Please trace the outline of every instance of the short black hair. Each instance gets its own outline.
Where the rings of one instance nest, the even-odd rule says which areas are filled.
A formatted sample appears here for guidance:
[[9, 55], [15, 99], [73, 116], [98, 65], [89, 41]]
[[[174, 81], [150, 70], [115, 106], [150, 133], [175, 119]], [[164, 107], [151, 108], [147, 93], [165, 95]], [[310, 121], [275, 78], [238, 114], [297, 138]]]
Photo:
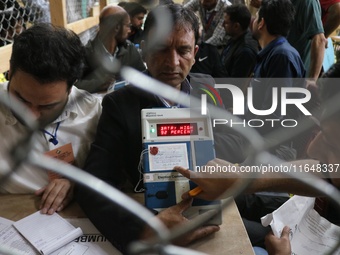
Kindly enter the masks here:
[[192, 11], [183, 7], [182, 5], [176, 4], [168, 4], [166, 5], [159, 5], [150, 11], [145, 21], [144, 26], [144, 36], [147, 36], [152, 28], [154, 28], [157, 24], [156, 15], [160, 10], [164, 11], [168, 11], [171, 17], [172, 23], [172, 27], [180, 26], [182, 27], [191, 29], [194, 33], [195, 39], [195, 43], [197, 43], [199, 36], [199, 22], [196, 14]]
[[118, 5], [125, 9], [127, 13], [128, 13], [130, 17], [134, 17], [134, 16], [139, 14], [141, 13], [146, 14], [147, 12], [147, 11], [143, 6], [138, 3], [134, 2], [119, 2]]
[[84, 48], [78, 36], [72, 31], [61, 27], [57, 27], [47, 23], [42, 23], [33, 26], [19, 34], [14, 40], [10, 62], [11, 77], [18, 69], [34, 76], [39, 82], [46, 83], [58, 81], [66, 81], [69, 89], [74, 84], [77, 79], [81, 77], [84, 64]]
[[246, 30], [250, 27], [249, 26], [251, 19], [251, 14], [247, 7], [245, 5], [241, 4], [234, 4], [236, 5], [231, 5], [226, 7], [224, 11], [229, 17], [231, 21], [235, 23], [239, 23], [242, 29], [242, 30]]
[[260, 8], [258, 12], [258, 23], [263, 18], [266, 24], [268, 32], [272, 35], [276, 35], [287, 36], [292, 24], [294, 20], [295, 13], [295, 9], [293, 5], [290, 0], [263, 0], [261, 4]]

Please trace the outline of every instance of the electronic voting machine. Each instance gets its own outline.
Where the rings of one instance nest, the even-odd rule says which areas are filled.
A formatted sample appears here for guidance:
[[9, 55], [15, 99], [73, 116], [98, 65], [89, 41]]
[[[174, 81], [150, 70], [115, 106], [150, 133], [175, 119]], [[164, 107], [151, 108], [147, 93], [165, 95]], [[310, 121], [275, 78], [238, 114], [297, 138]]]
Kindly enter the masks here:
[[[185, 192], [197, 186], [172, 168], [175, 166], [181, 166], [195, 171], [196, 167], [204, 166], [209, 161], [215, 158], [215, 153], [211, 121], [208, 115], [203, 115], [189, 108], [155, 108], [153, 109], [143, 109], [141, 113], [142, 117], [143, 160], [143, 173], [145, 193], [145, 205], [149, 208], [154, 209], [159, 211], [174, 205], [182, 200], [181, 195]], [[220, 201], [207, 201], [199, 199], [194, 199], [192, 207], [183, 214], [188, 218], [192, 218], [208, 210], [215, 209], [220, 207]], [[212, 224], [221, 224], [221, 215], [220, 213], [208, 222]]]

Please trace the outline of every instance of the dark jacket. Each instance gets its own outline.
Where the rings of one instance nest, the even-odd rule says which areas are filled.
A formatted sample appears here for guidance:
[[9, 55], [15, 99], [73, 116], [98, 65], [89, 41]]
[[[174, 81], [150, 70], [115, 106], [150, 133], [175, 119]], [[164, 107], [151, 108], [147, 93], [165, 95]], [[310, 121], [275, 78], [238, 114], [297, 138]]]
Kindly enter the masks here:
[[258, 42], [252, 38], [252, 34], [248, 31], [235, 40], [231, 39], [228, 42], [226, 48], [222, 52], [222, 62], [224, 66], [227, 73], [227, 77], [244, 78], [249, 77], [252, 73], [254, 69], [256, 62], [256, 58], [258, 50]]
[[[228, 78], [228, 83], [238, 86], [245, 93], [249, 83], [249, 78], [253, 72], [256, 63], [256, 59], [258, 50], [258, 42], [252, 38], [252, 34], [248, 31], [235, 40], [230, 39], [227, 44], [221, 55], [222, 63], [224, 67], [226, 75]], [[225, 106], [229, 110], [233, 104], [233, 100], [232, 96], [230, 92], [225, 90], [221, 90], [220, 92]]]
[[128, 41], [124, 44], [118, 46], [118, 51], [115, 57], [110, 54], [104, 47], [101, 41], [97, 37], [93, 40], [89, 41], [85, 48], [86, 51], [84, 72], [82, 78], [74, 85], [79, 88], [86, 90], [91, 93], [102, 91], [103, 85], [113, 80], [117, 81], [121, 79], [119, 75], [120, 66], [129, 66], [134, 68], [140, 71], [144, 71], [146, 68], [140, 55], [138, 51], [132, 43]]
[[195, 62], [191, 69], [190, 73], [199, 73], [208, 74], [215, 78], [222, 77], [227, 77], [227, 75], [221, 62], [219, 53], [216, 47], [213, 45], [202, 42], [201, 42], [197, 53], [195, 57]]
[[[162, 101], [155, 95], [141, 90], [133, 86], [129, 85], [105, 96], [103, 100], [103, 110], [99, 122], [95, 141], [92, 145], [84, 169], [91, 174], [119, 189], [123, 189], [127, 183], [135, 187], [141, 177], [138, 168], [142, 146], [141, 109], [150, 108], [164, 107]], [[79, 204], [89, 218], [103, 235], [115, 246], [124, 252], [131, 241], [136, 240], [143, 230], [144, 224], [120, 207], [92, 192], [82, 187], [78, 187], [76, 198]], [[243, 146], [242, 140], [236, 135], [219, 132], [215, 135], [215, 148], [217, 157], [227, 156], [231, 160], [240, 157], [241, 154], [236, 148]]]

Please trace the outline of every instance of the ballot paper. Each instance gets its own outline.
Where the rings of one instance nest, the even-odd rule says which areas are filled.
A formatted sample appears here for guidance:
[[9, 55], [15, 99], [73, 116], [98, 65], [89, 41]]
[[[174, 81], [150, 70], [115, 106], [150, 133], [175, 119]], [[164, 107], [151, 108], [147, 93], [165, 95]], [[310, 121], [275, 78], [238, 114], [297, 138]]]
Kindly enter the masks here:
[[[74, 218], [70, 219], [65, 219], [75, 227], [79, 227], [83, 230], [83, 234], [75, 239], [70, 243], [51, 253], [50, 255], [94, 255], [92, 254], [100, 255], [122, 255], [93, 225], [88, 218]], [[2, 255], [6, 254], [27, 255], [38, 255], [40, 254], [12, 225], [14, 222], [1, 217], [0, 218], [0, 254]]]
[[41, 254], [48, 255], [60, 248], [71, 242], [76, 238], [83, 234], [81, 228], [76, 228], [71, 224], [61, 217], [59, 214], [55, 213], [51, 215], [42, 214], [38, 211], [12, 224]]
[[[262, 224], [264, 227], [270, 225], [275, 236], [280, 237], [284, 226], [290, 226], [290, 235], [292, 254], [301, 255], [314, 255], [327, 254], [337, 243], [340, 237], [340, 227], [331, 223], [321, 216], [313, 209], [315, 198], [305, 197], [295, 195], [291, 198], [279, 208], [272, 213], [261, 218]], [[340, 254], [340, 250], [339, 248], [335, 254]]]

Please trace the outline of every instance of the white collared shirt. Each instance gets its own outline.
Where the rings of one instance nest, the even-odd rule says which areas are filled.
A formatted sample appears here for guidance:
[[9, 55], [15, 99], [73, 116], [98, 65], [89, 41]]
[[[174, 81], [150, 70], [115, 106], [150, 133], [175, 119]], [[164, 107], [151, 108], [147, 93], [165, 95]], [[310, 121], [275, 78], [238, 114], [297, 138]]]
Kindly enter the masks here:
[[[90, 148], [91, 143], [93, 142], [99, 118], [101, 114], [101, 103], [99, 99], [93, 96], [86, 91], [80, 90], [73, 86], [66, 106], [61, 115], [52, 123], [44, 128], [53, 135], [58, 122], [60, 123], [57, 133], [58, 144], [54, 145], [53, 143], [49, 142], [50, 136], [41, 131], [36, 132], [36, 141], [33, 145], [33, 149], [42, 153], [55, 149], [71, 142], [75, 159], [75, 165], [82, 168]], [[0, 104], [0, 180], [6, 169], [10, 169], [11, 161], [8, 152], [27, 132], [26, 128], [14, 117], [12, 113], [7, 107]], [[31, 193], [43, 187], [48, 183], [47, 172], [39, 170], [35, 167], [24, 164], [4, 183], [0, 183], [0, 192], [5, 193]], [[7, 83], [0, 83], [0, 94], [7, 93]]]

